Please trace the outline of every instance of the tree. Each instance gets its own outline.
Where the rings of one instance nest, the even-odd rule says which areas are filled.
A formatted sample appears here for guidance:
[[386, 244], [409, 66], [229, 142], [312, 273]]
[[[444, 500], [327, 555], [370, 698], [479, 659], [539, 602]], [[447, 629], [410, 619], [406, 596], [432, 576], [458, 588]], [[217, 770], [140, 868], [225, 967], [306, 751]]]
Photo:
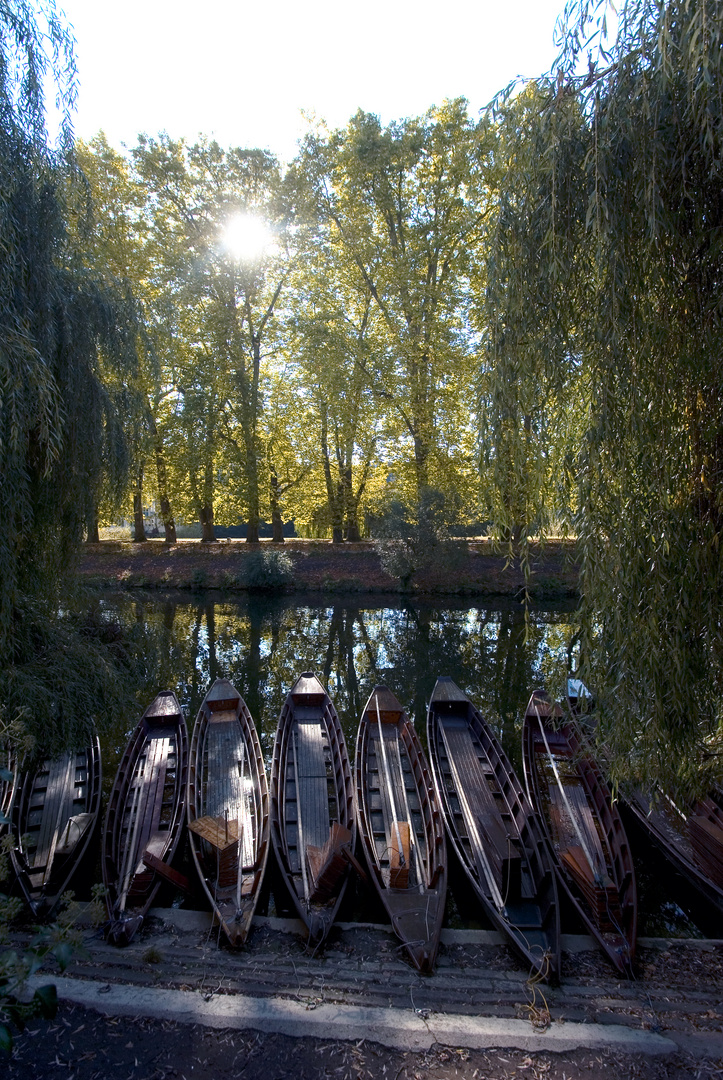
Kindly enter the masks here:
[[[50, 753], [71, 744], [95, 719], [99, 724], [117, 709], [124, 690], [119, 659], [101, 645], [105, 630], [84, 625], [69, 599], [78, 548], [101, 477], [114, 461], [120, 470], [126, 453], [115, 391], [131, 381], [135, 362], [135, 320], [123, 297], [90, 272], [81, 241], [69, 224], [82, 181], [73, 155], [69, 113], [76, 90], [71, 38], [51, 3], [39, 3], [32, 13], [27, 4], [10, 2], [0, 6], [0, 234], [0, 480], [3, 510], [0, 520], [0, 696], [3, 727], [20, 719]], [[64, 116], [59, 143], [49, 146], [44, 123], [45, 92], [55, 84]], [[112, 370], [115, 383], [109, 390], [104, 377]]]
[[327, 229], [311, 229], [291, 283], [291, 298], [288, 303], [289, 339], [287, 345], [305, 395], [306, 411], [314, 417], [315, 458], [322, 472], [333, 543], [360, 539], [359, 511], [376, 461], [379, 441], [380, 399], [374, 391], [374, 368], [384, 347], [379, 338], [379, 319], [370, 290], [356, 264], [343, 249], [331, 254]]
[[[492, 396], [511, 380], [554, 387], [558, 397], [576, 384], [583, 391], [584, 421], [575, 468], [586, 674], [600, 704], [599, 736], [610, 756], [613, 778], [661, 779], [683, 790], [703, 787], [723, 772], [719, 747], [723, 679], [720, 613], [723, 486], [723, 387], [721, 383], [723, 252], [717, 226], [723, 204], [721, 170], [723, 103], [716, 90], [723, 75], [723, 26], [718, 5], [702, 0], [628, 0], [620, 10], [618, 39], [610, 49], [605, 43], [605, 3], [571, 5], [563, 28], [564, 48], [555, 69], [529, 92], [529, 108], [502, 107], [501, 132], [523, 155], [511, 154], [504, 181], [519, 197], [498, 200], [498, 226], [488, 259], [492, 309], [499, 300], [500, 321], [489, 336], [496, 360]], [[534, 310], [530, 349], [506, 344], [523, 309]], [[524, 441], [524, 426], [517, 423], [513, 438], [518, 449]], [[579, 63], [582, 52], [591, 52], [586, 69]], [[515, 246], [505, 243], [511, 229]]]
[[467, 253], [478, 239], [484, 212], [480, 192], [479, 146], [463, 100], [458, 100], [429, 111], [424, 117], [382, 127], [377, 117], [359, 111], [344, 131], [309, 134], [303, 145], [298, 167], [317, 216], [328, 230], [332, 248], [343, 265], [353, 262], [385, 325], [388, 347], [385, 364], [366, 374], [375, 391], [384, 395], [411, 447], [411, 460], [416, 500], [439, 479], [434, 475], [440, 452], [439, 426], [445, 381], [467, 382], [463, 373], [472, 356], [466, 352], [462, 323], [467, 276]]
[[[76, 154], [88, 185], [91, 202], [92, 226], [84, 236], [84, 247], [95, 273], [109, 280], [133, 301], [138, 321], [137, 346], [139, 361], [131, 402], [125, 402], [126, 433], [133, 452], [135, 539], [145, 539], [143, 507], [147, 487], [156, 490], [167, 543], [176, 541], [175, 521], [171, 507], [167, 437], [163, 422], [164, 404], [171, 389], [163, 378], [173, 340], [172, 325], [168, 326], [168, 309], [154, 277], [146, 226], [142, 213], [144, 193], [132, 171], [128, 157], [115, 151], [101, 131], [90, 143], [76, 142]], [[155, 467], [155, 484], [149, 484], [149, 460]]]
[[[176, 384], [186, 407], [193, 407], [193, 417], [184, 421], [190, 433], [202, 420], [203, 436], [194, 438], [195, 451], [202, 450], [203, 483], [189, 474], [207, 540], [213, 537], [213, 492], [218, 449], [224, 444], [234, 454], [244, 479], [243, 499], [248, 525], [247, 540], [258, 541], [262, 486], [259, 465], [262, 455], [259, 426], [262, 404], [262, 352], [272, 330], [272, 321], [292, 255], [286, 242], [278, 163], [266, 151], [234, 149], [224, 151], [216, 142], [203, 140], [190, 147], [161, 135], [157, 140], [142, 137], [133, 152], [134, 167], [145, 192], [149, 240], [170, 306], [189, 311], [179, 322], [179, 329], [189, 331], [176, 347]], [[259, 224], [263, 218], [274, 235], [265, 249], [235, 251], [230, 229]], [[203, 362], [206, 379], [200, 385], [193, 368]]]

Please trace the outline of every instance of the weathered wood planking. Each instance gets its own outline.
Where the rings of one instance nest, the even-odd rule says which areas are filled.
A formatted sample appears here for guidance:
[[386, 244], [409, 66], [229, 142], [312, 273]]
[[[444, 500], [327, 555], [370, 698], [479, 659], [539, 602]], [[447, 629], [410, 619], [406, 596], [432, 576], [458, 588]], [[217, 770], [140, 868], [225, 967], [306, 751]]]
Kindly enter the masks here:
[[201, 882], [217, 919], [230, 943], [238, 947], [246, 940], [259, 896], [268, 854], [269, 798], [262, 752], [254, 724], [243, 698], [228, 680], [218, 679], [211, 687], [200, 708], [193, 731], [188, 782], [187, 809], [191, 852]]
[[[431, 972], [436, 957], [446, 894], [446, 853], [442, 820], [428, 767], [412, 724], [401, 705], [387, 687], [376, 687], [363, 710], [358, 731], [355, 770], [358, 822], [365, 854], [375, 886], [410, 959], [419, 970]], [[408, 847], [406, 829], [409, 824]]]
[[559, 913], [555, 877], [544, 837], [536, 814], [501, 745], [474, 705], [448, 676], [438, 678], [430, 700], [427, 718], [427, 734], [435, 787], [442, 807], [447, 831], [471, 885], [492, 921], [505, 935], [524, 963], [538, 976], [554, 982], [559, 972]]
[[188, 766], [188, 740], [184, 718], [175, 695], [169, 691], [162, 691], [154, 700], [142, 716], [125, 749], [110, 795], [104, 831], [102, 864], [109, 918], [107, 935], [117, 944], [128, 944], [141, 923], [161, 884], [161, 876], [144, 860], [148, 854], [170, 865], [179, 842], [183, 820]]
[[[344, 858], [347, 847], [353, 852], [356, 825], [353, 812], [353, 790], [350, 764], [340, 723], [332, 702], [319, 680], [309, 672], [301, 675], [289, 692], [281, 712], [274, 745], [270, 788], [271, 800], [271, 833], [281, 873], [297, 912], [308, 928], [310, 942], [317, 946], [324, 940], [334, 920], [349, 878], [348, 863], [341, 864], [334, 855]], [[326, 863], [344, 870], [317, 890], [316, 874], [320, 869], [321, 852]], [[332, 832], [339, 838], [350, 835], [351, 839], [339, 844], [339, 850], [330, 851], [329, 843]], [[343, 828], [334, 831], [335, 823]]]
[[[461, 811], [465, 819], [467, 833], [480, 873], [485, 874], [491, 871], [502, 896], [511, 901], [519, 898], [521, 889], [521, 855], [514, 845], [508, 821], [503, 820], [503, 805], [493, 770], [480, 759], [468, 723], [455, 718], [440, 719], [440, 729], [450, 768], [453, 772]], [[498, 791], [499, 803], [493, 792], [493, 788]]]

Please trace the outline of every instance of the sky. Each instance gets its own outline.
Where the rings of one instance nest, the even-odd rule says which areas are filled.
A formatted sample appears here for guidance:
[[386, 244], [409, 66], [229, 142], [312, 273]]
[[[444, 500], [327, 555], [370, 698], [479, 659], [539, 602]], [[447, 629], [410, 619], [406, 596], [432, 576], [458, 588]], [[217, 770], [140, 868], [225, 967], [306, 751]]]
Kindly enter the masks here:
[[383, 123], [421, 113], [448, 97], [466, 96], [473, 114], [517, 75], [532, 77], [548, 69], [554, 57], [553, 30], [564, 0], [355, 0], [280, 0], [265, 4], [243, 0], [124, 0], [123, 5], [101, 0], [57, 0], [75, 31], [80, 88], [74, 131], [86, 141], [102, 128], [113, 145], [133, 145], [139, 132], [194, 138], [200, 133], [216, 137], [223, 146], [260, 146], [289, 161], [313, 117], [339, 128], [360, 108], [379, 115]]

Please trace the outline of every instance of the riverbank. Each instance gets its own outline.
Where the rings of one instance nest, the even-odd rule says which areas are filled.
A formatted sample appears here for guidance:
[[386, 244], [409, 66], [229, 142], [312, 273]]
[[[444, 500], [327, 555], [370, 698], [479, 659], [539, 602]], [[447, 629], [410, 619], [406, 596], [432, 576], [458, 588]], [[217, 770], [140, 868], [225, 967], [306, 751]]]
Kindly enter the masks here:
[[[150, 540], [143, 543], [110, 540], [84, 545], [79, 568], [80, 580], [91, 586], [109, 588], [258, 590], [381, 593], [404, 593], [401, 582], [384, 570], [377, 546], [370, 541], [334, 546], [330, 541], [294, 539], [278, 545], [266, 540], [254, 546], [232, 539], [209, 544], [184, 539], [171, 546], [160, 540]], [[577, 596], [577, 571], [573, 541], [557, 540], [532, 546], [531, 575], [526, 583], [524, 570], [489, 540], [457, 541], [452, 559], [439, 561], [413, 578], [408, 592], [420, 595], [523, 597], [526, 585], [532, 597], [539, 600]]]

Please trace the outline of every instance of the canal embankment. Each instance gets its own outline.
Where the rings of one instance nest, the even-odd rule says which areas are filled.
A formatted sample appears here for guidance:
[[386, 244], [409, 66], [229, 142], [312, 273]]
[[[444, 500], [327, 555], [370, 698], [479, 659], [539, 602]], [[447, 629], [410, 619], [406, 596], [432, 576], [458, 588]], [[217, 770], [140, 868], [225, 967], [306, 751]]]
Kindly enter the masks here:
[[158, 539], [140, 543], [112, 540], [84, 545], [79, 566], [80, 580], [89, 585], [106, 588], [187, 589], [220, 589], [227, 591], [349, 592], [391, 594], [475, 596], [524, 598], [526, 589], [534, 600], [557, 599], [577, 596], [577, 570], [574, 541], [556, 540], [531, 546], [528, 568], [511, 558], [508, 551], [488, 539], [461, 540], [412, 576], [406, 584], [385, 569], [380, 549], [373, 541], [336, 545], [329, 541], [293, 539], [279, 545], [266, 540], [254, 545], [232, 539], [209, 544], [183, 539], [172, 545]]

